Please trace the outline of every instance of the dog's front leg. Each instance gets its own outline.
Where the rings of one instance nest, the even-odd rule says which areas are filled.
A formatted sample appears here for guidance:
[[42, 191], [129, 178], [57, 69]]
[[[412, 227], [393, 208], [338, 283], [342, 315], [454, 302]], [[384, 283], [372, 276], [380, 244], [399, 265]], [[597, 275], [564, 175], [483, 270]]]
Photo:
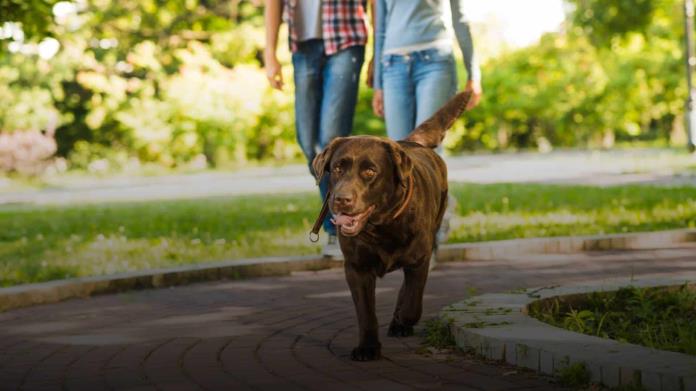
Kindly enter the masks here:
[[418, 267], [412, 268], [404, 267], [404, 280], [400, 290], [393, 318], [388, 329], [388, 335], [392, 337], [407, 337], [413, 335], [413, 326], [419, 321], [422, 311], [423, 294], [427, 279], [429, 263], [427, 257]]
[[375, 309], [375, 290], [376, 278], [373, 272], [358, 270], [352, 262], [346, 261], [344, 264], [345, 273], [347, 282], [350, 288], [358, 319], [360, 337], [358, 347], [354, 348], [351, 354], [352, 359], [358, 361], [366, 361], [379, 359], [381, 355], [381, 346], [378, 335], [378, 324]]

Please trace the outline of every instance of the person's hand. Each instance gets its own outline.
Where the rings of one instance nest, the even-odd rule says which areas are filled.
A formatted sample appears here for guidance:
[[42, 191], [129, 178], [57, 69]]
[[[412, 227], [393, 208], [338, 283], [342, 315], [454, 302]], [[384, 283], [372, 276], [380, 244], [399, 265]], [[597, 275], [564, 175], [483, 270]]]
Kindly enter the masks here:
[[273, 88], [280, 90], [282, 90], [283, 86], [282, 68], [275, 55], [269, 55], [266, 59], [265, 65], [266, 75], [271, 86]]
[[472, 109], [479, 104], [482, 96], [482, 87], [480, 81], [469, 80], [466, 85], [465, 91], [472, 91], [472, 96], [470, 100], [467, 105], [466, 109], [468, 110]]
[[383, 90], [379, 89], [375, 89], [373, 94], [372, 103], [372, 107], [375, 114], [379, 117], [384, 117], [384, 105]]
[[374, 84], [374, 58], [371, 58], [368, 64], [367, 74], [367, 78], [366, 83], [369, 88], [372, 88]]

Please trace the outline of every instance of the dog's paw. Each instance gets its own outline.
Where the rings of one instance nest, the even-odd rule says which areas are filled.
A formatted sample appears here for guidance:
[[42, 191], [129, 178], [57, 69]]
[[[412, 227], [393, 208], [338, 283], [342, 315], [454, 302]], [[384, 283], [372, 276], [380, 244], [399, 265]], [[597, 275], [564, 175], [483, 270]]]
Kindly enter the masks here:
[[388, 337], [408, 337], [414, 335], [414, 330], [413, 326], [409, 326], [403, 325], [399, 323], [394, 320], [391, 321], [388, 331]]
[[351, 359], [355, 361], [370, 361], [377, 360], [381, 358], [381, 347], [360, 347], [360, 346], [353, 349], [351, 353]]

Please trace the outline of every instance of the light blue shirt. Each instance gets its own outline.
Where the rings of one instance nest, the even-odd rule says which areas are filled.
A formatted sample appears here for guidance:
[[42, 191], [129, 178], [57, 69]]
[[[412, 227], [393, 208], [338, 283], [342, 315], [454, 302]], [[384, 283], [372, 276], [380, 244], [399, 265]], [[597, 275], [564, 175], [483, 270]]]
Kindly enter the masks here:
[[464, 0], [376, 0], [375, 45], [375, 66], [374, 83], [376, 89], [382, 89], [382, 58], [385, 52], [403, 51], [405, 49], [423, 47], [450, 39], [443, 17], [444, 6], [449, 2], [452, 16], [452, 23], [457, 40], [462, 52], [469, 80], [479, 81], [481, 77], [478, 63], [474, 51], [473, 42], [468, 21], [464, 12]]

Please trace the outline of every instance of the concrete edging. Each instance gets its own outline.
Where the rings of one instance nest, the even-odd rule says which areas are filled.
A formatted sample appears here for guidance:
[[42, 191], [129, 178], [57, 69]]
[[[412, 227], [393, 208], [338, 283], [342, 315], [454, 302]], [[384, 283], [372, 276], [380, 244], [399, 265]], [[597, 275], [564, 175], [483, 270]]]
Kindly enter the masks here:
[[635, 279], [625, 278], [560, 287], [545, 287], [512, 293], [486, 294], [467, 299], [444, 308], [439, 316], [449, 322], [458, 347], [473, 351], [489, 359], [503, 361], [516, 366], [534, 370], [544, 374], [553, 375], [559, 370], [577, 363], [584, 363], [594, 382], [610, 387], [625, 385], [641, 385], [645, 390], [696, 391], [696, 356], [659, 350], [573, 332], [544, 323], [527, 315], [528, 307], [537, 301], [560, 296], [567, 296], [598, 291], [614, 291], [626, 286], [645, 287], [677, 286], [686, 283], [696, 288], [696, 272], [676, 277]]
[[[43, 283], [27, 284], [6, 288], [0, 288], [0, 312], [33, 305], [52, 303], [68, 299], [138, 289], [159, 288], [186, 284], [195, 282], [286, 275], [295, 271], [316, 270], [342, 266], [342, 261], [316, 255], [295, 257], [274, 257], [216, 262], [103, 276], [68, 279]], [[482, 260], [500, 259], [524, 253], [567, 253], [596, 250], [654, 248], [667, 246], [677, 243], [696, 241], [696, 228], [669, 231], [627, 234], [521, 239], [475, 243], [463, 243], [443, 245], [438, 250], [438, 262], [447, 262], [477, 259]]]
[[158, 269], [110, 275], [68, 279], [34, 284], [25, 284], [7, 288], [0, 288], [0, 312], [33, 305], [53, 303], [72, 298], [82, 298], [102, 294], [121, 292], [129, 290], [168, 287], [197, 282], [227, 279], [237, 279], [284, 275], [296, 271], [325, 269], [342, 265], [341, 261], [315, 256], [305, 256], [303, 257], [274, 257], [216, 262], [162, 269]]
[[680, 229], [674, 230], [638, 233], [578, 236], [520, 239], [493, 241], [477, 243], [459, 243], [442, 246], [438, 252], [438, 262], [446, 262], [467, 259], [487, 260], [496, 259], [502, 259], [526, 253], [547, 254], [545, 253], [566, 254], [590, 251], [623, 250], [632, 250], [658, 248], [686, 242], [696, 242], [696, 229]]

